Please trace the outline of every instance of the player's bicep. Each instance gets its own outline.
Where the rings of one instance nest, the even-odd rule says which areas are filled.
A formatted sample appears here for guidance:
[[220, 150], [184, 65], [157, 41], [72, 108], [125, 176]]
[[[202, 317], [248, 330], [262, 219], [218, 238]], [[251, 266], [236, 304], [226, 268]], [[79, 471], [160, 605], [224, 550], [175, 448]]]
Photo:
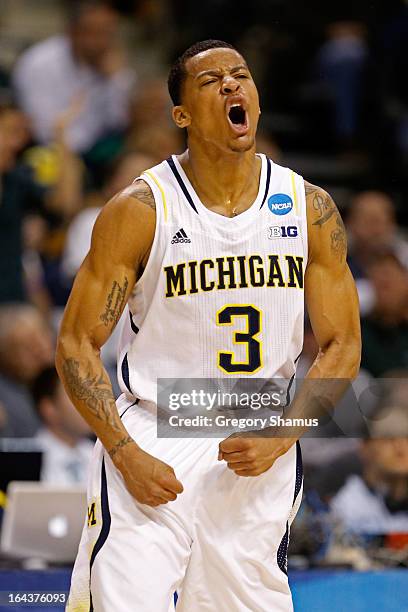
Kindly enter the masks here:
[[119, 197], [107, 204], [96, 221], [92, 236], [91, 248], [76, 277], [64, 315], [61, 331], [61, 338], [68, 337], [78, 345], [84, 341], [90, 341], [95, 347], [101, 347], [109, 337], [117, 323], [133, 288], [153, 238], [155, 221], [154, 212], [143, 204], [133, 201], [128, 197]]
[[310, 185], [306, 186], [308, 213], [309, 259], [306, 271], [305, 286], [306, 303], [313, 331], [320, 347], [325, 347], [331, 342], [336, 341], [344, 343], [359, 343], [360, 332], [358, 300], [354, 281], [346, 261], [347, 251], [347, 242], [345, 228], [336, 205], [328, 194], [319, 188]]
[[64, 319], [61, 331], [68, 330], [74, 338], [88, 340], [97, 347], [101, 347], [108, 339], [120, 318], [136, 279], [135, 270], [124, 265], [105, 265], [103, 270], [98, 271], [100, 264], [95, 262], [95, 255], [91, 249], [84, 261], [76, 277], [68, 304], [64, 315]]
[[319, 347], [323, 349], [333, 342], [337, 342], [345, 344], [353, 344], [359, 341], [360, 331], [358, 302], [355, 284], [348, 266], [344, 264], [339, 271], [336, 264], [331, 269], [329, 264], [312, 261], [308, 266], [306, 271], [305, 288], [306, 303], [311, 325]]

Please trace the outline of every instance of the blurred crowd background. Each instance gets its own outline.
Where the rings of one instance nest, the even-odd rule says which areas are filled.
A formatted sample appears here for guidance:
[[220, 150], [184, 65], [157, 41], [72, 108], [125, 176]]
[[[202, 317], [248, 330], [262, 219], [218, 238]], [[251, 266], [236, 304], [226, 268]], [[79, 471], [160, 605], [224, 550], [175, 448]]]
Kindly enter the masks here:
[[[360, 568], [408, 564], [408, 178], [408, 1], [346, 0], [327, 3], [293, 0], [208, 0], [199, 3], [182, 0], [119, 0], [110, 3], [51, 0], [0, 0], [0, 438], [34, 440], [44, 449], [41, 477], [45, 482], [84, 482], [92, 444], [90, 430], [73, 408], [53, 369], [55, 339], [74, 276], [88, 250], [93, 223], [105, 202], [147, 168], [184, 149], [183, 134], [172, 125], [166, 82], [169, 65], [189, 44], [211, 37], [234, 43], [247, 60], [260, 90], [262, 112], [257, 148], [279, 164], [288, 166], [331, 193], [344, 216], [349, 240], [349, 262], [359, 290], [363, 339], [362, 369], [355, 388], [363, 393], [373, 381], [386, 381], [367, 400], [367, 410], [377, 423], [374, 439], [304, 440], [305, 501], [295, 523], [291, 562], [296, 565], [343, 565]], [[318, 350], [307, 320], [300, 372], [304, 374]], [[115, 337], [104, 347], [103, 355], [116, 395]]]

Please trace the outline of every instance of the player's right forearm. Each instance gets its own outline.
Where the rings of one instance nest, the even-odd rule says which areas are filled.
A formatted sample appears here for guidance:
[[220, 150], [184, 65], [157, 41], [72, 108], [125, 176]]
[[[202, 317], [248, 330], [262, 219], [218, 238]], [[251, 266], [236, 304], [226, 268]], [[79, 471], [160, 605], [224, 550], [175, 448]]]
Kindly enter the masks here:
[[78, 411], [92, 428], [108, 452], [112, 459], [120, 449], [133, 442], [120, 420], [108, 375], [101, 362], [98, 350], [86, 346], [82, 343], [80, 352], [79, 347], [73, 348], [71, 343], [59, 338], [56, 359], [57, 370], [67, 392]]

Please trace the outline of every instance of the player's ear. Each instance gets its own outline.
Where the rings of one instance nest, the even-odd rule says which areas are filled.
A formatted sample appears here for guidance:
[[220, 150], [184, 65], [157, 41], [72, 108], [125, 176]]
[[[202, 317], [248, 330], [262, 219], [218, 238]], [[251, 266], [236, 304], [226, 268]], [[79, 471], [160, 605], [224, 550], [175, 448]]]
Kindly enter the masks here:
[[181, 128], [185, 128], [189, 126], [191, 122], [191, 118], [190, 114], [183, 105], [179, 105], [174, 107], [172, 113], [173, 119], [177, 126]]

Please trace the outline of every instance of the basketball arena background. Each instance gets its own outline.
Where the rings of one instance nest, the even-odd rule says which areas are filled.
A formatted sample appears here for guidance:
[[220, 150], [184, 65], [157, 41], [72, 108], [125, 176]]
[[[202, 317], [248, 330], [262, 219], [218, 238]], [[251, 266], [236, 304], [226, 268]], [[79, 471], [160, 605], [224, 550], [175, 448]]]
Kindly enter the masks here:
[[[92, 447], [91, 434], [66, 397], [53, 369], [55, 337], [73, 279], [88, 249], [93, 223], [103, 204], [142, 171], [184, 148], [183, 135], [172, 124], [166, 87], [167, 69], [177, 55], [195, 41], [216, 37], [234, 44], [247, 60], [260, 92], [262, 113], [256, 149], [331, 192], [345, 220], [349, 244], [349, 263], [359, 291], [363, 342], [362, 369], [354, 387], [366, 415], [375, 420], [392, 409], [392, 416], [373, 441], [361, 436], [304, 440], [305, 497], [293, 528], [289, 553], [289, 574], [296, 611], [408, 610], [408, 249], [408, 2], [401, 0], [341, 1], [237, 0], [122, 0], [108, 4], [44, 0], [0, 0], [0, 514], [4, 531], [0, 561], [0, 610], [44, 609], [27, 601], [27, 593], [67, 593], [79, 523], [70, 514], [70, 509], [82, 507], [86, 468]], [[316, 354], [316, 343], [306, 318], [304, 348], [298, 371], [302, 377]], [[102, 350], [116, 395], [115, 336]], [[63, 610], [62, 598], [41, 600], [50, 610]], [[29, 487], [11, 485], [17, 481], [30, 481]], [[58, 508], [61, 487], [65, 512]], [[73, 48], [82, 61], [73, 61]], [[37, 483], [44, 484], [40, 500]]]

